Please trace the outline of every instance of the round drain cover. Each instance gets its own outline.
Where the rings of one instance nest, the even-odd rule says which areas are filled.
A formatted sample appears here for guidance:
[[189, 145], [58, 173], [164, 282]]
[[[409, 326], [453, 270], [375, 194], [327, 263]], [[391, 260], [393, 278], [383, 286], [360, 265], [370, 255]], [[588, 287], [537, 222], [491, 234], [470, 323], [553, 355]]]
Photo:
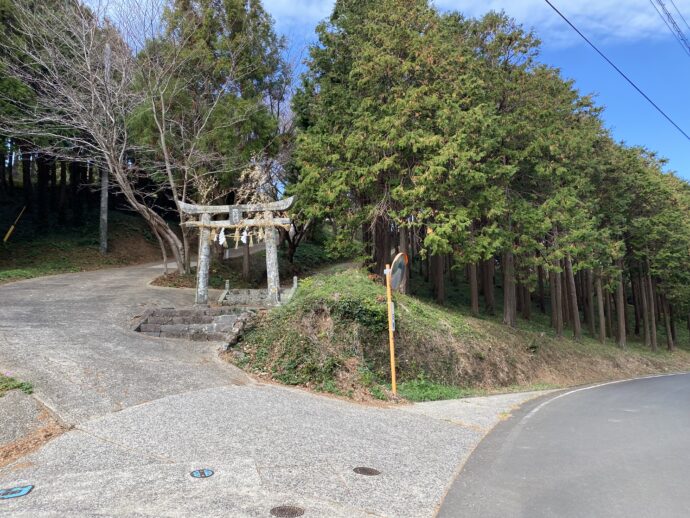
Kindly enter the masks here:
[[190, 475], [194, 478], [207, 478], [213, 476], [214, 472], [213, 470], [207, 469], [199, 469], [191, 472]]
[[356, 474], [368, 476], [376, 476], [380, 474], [380, 471], [377, 470], [372, 468], [366, 467], [357, 467], [352, 470], [356, 473]]
[[296, 506], [285, 505], [287, 506], [280, 506], [272, 508], [270, 512], [272, 516], [284, 518], [296, 518], [302, 516], [304, 513], [304, 509]]

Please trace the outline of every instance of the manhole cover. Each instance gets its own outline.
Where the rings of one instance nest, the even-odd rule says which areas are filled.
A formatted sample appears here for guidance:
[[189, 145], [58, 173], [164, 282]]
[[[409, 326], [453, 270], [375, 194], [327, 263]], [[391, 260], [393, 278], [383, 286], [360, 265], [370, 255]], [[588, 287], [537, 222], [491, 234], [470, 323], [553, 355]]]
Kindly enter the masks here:
[[214, 471], [209, 469], [199, 469], [191, 472], [190, 475], [194, 478], [206, 478], [211, 477], [214, 473]]
[[284, 518], [296, 518], [302, 516], [304, 513], [304, 509], [296, 506], [281, 506], [275, 507], [269, 512], [272, 516]]
[[366, 467], [357, 467], [353, 469], [353, 470], [356, 474], [368, 476], [375, 476], [380, 475], [380, 471], [377, 470], [372, 468]]
[[31, 492], [34, 487], [33, 485], [28, 485], [26, 486], [17, 487], [6, 489], [0, 489], [0, 499], [10, 499], [17, 498], [25, 496]]

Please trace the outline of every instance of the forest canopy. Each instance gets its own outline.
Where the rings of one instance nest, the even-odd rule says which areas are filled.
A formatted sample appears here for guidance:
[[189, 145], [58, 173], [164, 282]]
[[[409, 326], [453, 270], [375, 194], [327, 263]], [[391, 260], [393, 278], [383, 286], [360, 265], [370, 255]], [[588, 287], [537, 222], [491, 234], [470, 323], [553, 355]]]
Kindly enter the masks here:
[[[655, 349], [657, 319], [664, 319], [671, 348], [673, 311], [687, 313], [690, 301], [690, 191], [686, 182], [663, 170], [664, 161], [649, 150], [616, 142], [604, 127], [600, 108], [555, 69], [538, 61], [539, 39], [503, 13], [490, 13], [480, 19], [465, 18], [461, 13], [440, 13], [425, 0], [402, 2], [398, 0], [338, 1], [331, 17], [318, 26], [318, 42], [310, 48], [309, 69], [293, 102], [299, 130], [295, 160], [301, 177], [293, 188], [312, 217], [338, 220], [339, 243], [347, 247], [358, 236], [375, 272], [381, 273], [394, 247], [427, 260], [437, 302], [443, 303], [448, 270], [462, 270], [469, 276], [472, 312], [479, 313], [481, 291], [487, 313], [495, 312], [494, 277], [498, 272], [503, 293], [503, 322], [514, 327], [519, 309], [527, 319], [534, 294], [543, 309], [545, 284], [550, 286], [552, 323], [559, 335], [568, 323], [579, 338], [581, 313], [592, 334], [615, 335], [624, 346], [627, 298], [634, 299], [636, 327], [644, 326], [645, 341]], [[596, 312], [602, 329], [595, 331]]]
[[[14, 155], [29, 172], [23, 184], [27, 201], [32, 200], [31, 161], [37, 162], [39, 198], [56, 161], [71, 162], [70, 176], [81, 177], [80, 163], [106, 172], [130, 207], [142, 216], [174, 256], [181, 271], [191, 270], [190, 236], [163, 216], [162, 208], [175, 211], [183, 201], [202, 203], [242, 201], [254, 191], [264, 197], [297, 196], [293, 229], [284, 235], [292, 257], [303, 236], [322, 225], [333, 229], [326, 246], [334, 257], [364, 254], [371, 272], [381, 275], [394, 250], [407, 252], [430, 280], [437, 303], [444, 304], [448, 280], [460, 271], [469, 279], [471, 312], [492, 314], [502, 309], [503, 323], [515, 327], [519, 314], [529, 319], [532, 303], [549, 312], [558, 336], [569, 326], [577, 339], [585, 326], [594, 337], [614, 336], [623, 347], [628, 333], [642, 333], [646, 344], [657, 349], [657, 325], [665, 326], [668, 348], [673, 348], [676, 320], [690, 313], [690, 185], [665, 169], [665, 162], [651, 150], [616, 141], [604, 125], [601, 107], [554, 68], [539, 61], [540, 43], [536, 35], [503, 13], [493, 12], [477, 19], [435, 9], [429, 0], [337, 0], [329, 18], [321, 22], [293, 94], [287, 42], [275, 33], [273, 21], [258, 0], [178, 0], [138, 2], [139, 8], [118, 12], [78, 1], [1, 0], [2, 38], [0, 45], [0, 135], [1, 189], [10, 190]], [[178, 225], [186, 218], [177, 210]]]

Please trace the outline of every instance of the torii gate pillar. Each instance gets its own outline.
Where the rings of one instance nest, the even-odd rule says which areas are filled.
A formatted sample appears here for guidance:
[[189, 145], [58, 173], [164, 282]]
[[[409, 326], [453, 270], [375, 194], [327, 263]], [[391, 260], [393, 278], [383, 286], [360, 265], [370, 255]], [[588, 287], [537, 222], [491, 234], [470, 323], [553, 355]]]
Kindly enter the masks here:
[[[199, 237], [199, 247], [197, 267], [197, 280], [195, 304], [200, 305], [208, 305], [208, 274], [210, 267], [211, 252], [210, 233], [210, 228], [202, 225]], [[212, 219], [209, 213], [202, 213], [200, 217], [200, 222], [204, 225], [208, 225]]]
[[265, 248], [266, 256], [267, 278], [268, 296], [271, 303], [276, 304], [280, 303], [280, 285], [277, 248], [278, 233], [275, 227], [269, 227], [265, 229]]

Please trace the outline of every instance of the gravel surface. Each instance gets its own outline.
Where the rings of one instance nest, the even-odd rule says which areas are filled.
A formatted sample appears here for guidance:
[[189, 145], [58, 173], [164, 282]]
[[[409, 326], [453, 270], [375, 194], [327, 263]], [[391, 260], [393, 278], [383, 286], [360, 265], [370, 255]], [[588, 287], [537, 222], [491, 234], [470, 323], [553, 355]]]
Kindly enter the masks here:
[[36, 400], [19, 390], [13, 390], [0, 397], [0, 447], [10, 444], [27, 435], [42, 425], [42, 421], [39, 418], [42, 409]]
[[[283, 387], [256, 383], [236, 368], [218, 361], [215, 344], [148, 338], [129, 331], [130, 320], [146, 308], [189, 305], [190, 292], [146, 287], [154, 271], [148, 266], [59, 276], [0, 286], [0, 299], [10, 302], [0, 307], [0, 366], [33, 383], [38, 397], [74, 428], [37, 451], [0, 470], [0, 489], [29, 484], [36, 486], [27, 497], [0, 501], [0, 516], [188, 516], [193, 515], [247, 517], [269, 516], [270, 509], [281, 504], [304, 507], [306, 517], [349, 517], [366, 516], [433, 517], [458, 470], [493, 423], [534, 394], [385, 407], [361, 405]], [[211, 478], [193, 479], [188, 473], [204, 467], [216, 472]], [[353, 473], [353, 467], [374, 467], [381, 475], [366, 476]]]

